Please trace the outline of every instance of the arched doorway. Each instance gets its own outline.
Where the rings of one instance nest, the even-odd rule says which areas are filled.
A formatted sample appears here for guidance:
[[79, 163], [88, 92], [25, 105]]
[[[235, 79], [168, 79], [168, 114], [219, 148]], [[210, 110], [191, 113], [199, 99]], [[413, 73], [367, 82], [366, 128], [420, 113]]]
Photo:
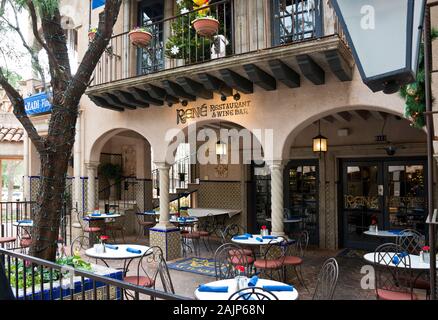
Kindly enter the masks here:
[[[399, 230], [407, 228], [414, 228], [424, 233], [426, 185], [426, 139], [424, 131], [412, 127], [409, 121], [394, 113], [364, 107], [355, 109], [341, 110], [312, 119], [298, 131], [292, 133], [285, 155], [287, 162], [285, 169], [285, 208], [302, 217], [305, 221], [305, 228], [311, 230], [312, 242], [316, 245], [328, 248], [346, 247], [364, 249], [373, 249], [381, 239], [364, 234], [369, 228], [372, 221], [376, 221], [380, 230]], [[312, 138], [320, 133], [328, 139], [328, 151], [324, 153], [314, 153], [312, 149]]]

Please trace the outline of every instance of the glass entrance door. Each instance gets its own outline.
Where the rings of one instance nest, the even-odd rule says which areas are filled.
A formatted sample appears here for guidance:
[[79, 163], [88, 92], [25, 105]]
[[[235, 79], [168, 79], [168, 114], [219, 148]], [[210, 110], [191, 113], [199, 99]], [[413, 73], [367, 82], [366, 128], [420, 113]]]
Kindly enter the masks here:
[[[362, 233], [368, 229], [372, 219], [374, 219], [381, 223], [383, 222], [383, 184], [382, 177], [380, 173], [380, 164], [376, 162], [374, 163], [345, 163], [343, 168], [344, 174], [344, 186], [343, 205], [344, 245], [347, 247], [361, 247], [371, 239]], [[379, 225], [379, 229], [384, 227]]]
[[364, 235], [364, 231], [368, 230], [372, 220], [376, 220], [379, 230], [401, 230], [411, 228], [425, 234], [426, 202], [427, 193], [425, 188], [426, 166], [425, 161], [421, 159], [415, 160], [393, 160], [384, 159], [375, 161], [344, 161], [342, 167], [343, 174], [341, 216], [343, 226], [342, 231], [343, 247], [366, 249], [373, 249], [383, 240], [378, 238]]

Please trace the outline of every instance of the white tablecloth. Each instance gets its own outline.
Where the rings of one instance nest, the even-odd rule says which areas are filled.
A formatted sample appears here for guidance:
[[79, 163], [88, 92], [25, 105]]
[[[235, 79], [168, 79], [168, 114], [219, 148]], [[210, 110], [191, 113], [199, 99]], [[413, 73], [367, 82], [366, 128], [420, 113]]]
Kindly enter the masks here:
[[[195, 297], [199, 300], [228, 300], [233, 293], [237, 291], [235, 279], [227, 279], [213, 282], [205, 284], [211, 286], [228, 286], [229, 288], [228, 292], [224, 293], [208, 292], [199, 292], [197, 288], [195, 292]], [[271, 292], [280, 300], [297, 300], [299, 295], [295, 287], [293, 291], [285, 291]], [[283, 283], [271, 280], [263, 279], [259, 279], [256, 285], [258, 287], [262, 287], [265, 285], [286, 285]]]
[[241, 213], [241, 210], [228, 209], [212, 208], [191, 208], [189, 209], [188, 210], [188, 214], [193, 217], [205, 217], [209, 215], [217, 216], [218, 215], [228, 215], [230, 218], [237, 214]]
[[[245, 245], [266, 245], [274, 243], [278, 243], [282, 241], [284, 239], [280, 237], [276, 239], [263, 239], [261, 235], [253, 235], [253, 237], [246, 240], [242, 239], [241, 240], [232, 238], [231, 241], [238, 244]], [[262, 238], [263, 241], [261, 242], [255, 239], [258, 237]]]
[[[118, 248], [117, 250], [106, 248], [106, 253], [97, 253], [94, 247], [86, 250], [85, 253], [88, 256], [94, 258], [106, 260], [121, 260], [137, 258], [142, 256], [150, 247], [139, 245], [129, 244], [125, 244], [115, 245], [111, 244], [111, 246], [117, 246]], [[136, 249], [141, 251], [141, 253], [133, 253], [126, 251], [127, 247], [128, 248]]]
[[[420, 256], [418, 255], [414, 255], [410, 254], [409, 257], [410, 257], [411, 269], [420, 270], [427, 270], [431, 267], [429, 263], [421, 262], [420, 260]], [[372, 253], [368, 253], [363, 256], [365, 260], [374, 264], [374, 252]], [[385, 264], [382, 260], [379, 264], [384, 265], [390, 261], [388, 260], [396, 254], [394, 253], [388, 253], [382, 258], [385, 260]], [[404, 263], [400, 263], [396, 267], [405, 267]], [[391, 265], [395, 267], [396, 265], [391, 262], [390, 266]]]

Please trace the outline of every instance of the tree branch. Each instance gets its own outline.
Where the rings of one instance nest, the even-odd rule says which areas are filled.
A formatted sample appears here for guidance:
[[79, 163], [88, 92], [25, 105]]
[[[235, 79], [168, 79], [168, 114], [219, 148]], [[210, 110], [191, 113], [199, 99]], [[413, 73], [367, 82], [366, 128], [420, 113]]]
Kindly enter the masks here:
[[28, 0], [27, 3], [32, 22], [32, 28], [33, 34], [38, 43], [44, 48], [48, 55], [50, 64], [51, 64], [53, 68], [57, 68], [57, 71], [60, 72], [59, 67], [59, 63], [53, 52], [46, 43], [42, 39], [38, 31], [38, 21], [36, 12], [35, 7], [32, 1]]
[[9, 99], [13, 106], [13, 113], [23, 126], [27, 132], [29, 137], [33, 143], [40, 154], [44, 151], [45, 145], [44, 140], [38, 133], [36, 129], [26, 113], [25, 108], [24, 101], [22, 97], [18, 92], [8, 81], [0, 68], [0, 85], [5, 91]]
[[78, 98], [76, 92], [85, 92], [95, 68], [105, 50], [108, 45], [113, 33], [113, 28], [116, 23], [122, 1], [120, 0], [107, 0], [105, 6], [103, 16], [99, 22], [99, 26], [94, 39], [90, 44], [75, 75], [69, 85], [64, 95], [64, 99], [68, 106], [75, 106], [79, 103], [80, 95]]

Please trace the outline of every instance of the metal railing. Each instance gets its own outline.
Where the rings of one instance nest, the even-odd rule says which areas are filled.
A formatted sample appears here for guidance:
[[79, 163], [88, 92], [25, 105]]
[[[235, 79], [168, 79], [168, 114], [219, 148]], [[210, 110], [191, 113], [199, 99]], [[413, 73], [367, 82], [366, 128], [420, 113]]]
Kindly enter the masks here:
[[154, 298], [168, 300], [191, 300], [191, 298], [181, 296], [157, 290], [130, 284], [121, 280], [122, 276], [122, 271], [114, 272], [107, 276], [99, 275], [98, 274], [61, 265], [27, 255], [0, 248], [0, 260], [14, 295], [16, 299], [25, 300], [124, 300], [126, 296], [124, 292], [129, 291], [129, 297], [135, 300]]
[[[236, 0], [223, 0], [212, 4], [205, 8], [190, 11], [173, 17], [150, 23], [145, 26], [152, 35], [152, 39], [148, 46], [143, 48], [134, 46], [129, 39], [129, 32], [125, 32], [112, 37], [107, 49], [101, 58], [95, 70], [91, 86], [99, 85], [189, 65], [201, 63], [234, 55], [252, 52], [280, 46], [285, 46], [304, 41], [336, 34], [344, 40], [344, 34], [334, 11], [329, 7], [324, 7], [324, 0], [273, 0], [261, 4], [257, 2], [236, 6]], [[196, 19], [199, 10], [205, 10], [219, 21], [220, 26], [216, 35], [209, 37], [198, 36], [191, 23]]]

